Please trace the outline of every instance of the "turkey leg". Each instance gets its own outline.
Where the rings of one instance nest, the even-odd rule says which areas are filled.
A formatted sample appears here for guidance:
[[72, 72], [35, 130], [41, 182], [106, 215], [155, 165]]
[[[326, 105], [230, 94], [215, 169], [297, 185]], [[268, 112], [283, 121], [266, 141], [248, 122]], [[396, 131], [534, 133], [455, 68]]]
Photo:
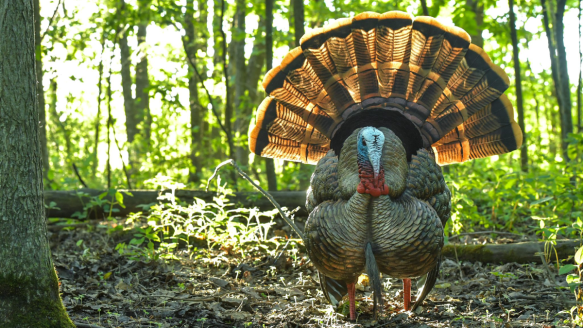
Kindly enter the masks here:
[[355, 322], [356, 318], [356, 314], [355, 297], [355, 282], [351, 282], [353, 283], [347, 283], [348, 292], [349, 298], [350, 320]]
[[409, 311], [411, 307], [411, 279], [403, 279], [403, 285], [404, 291], [403, 295], [404, 301], [404, 307], [405, 311]]

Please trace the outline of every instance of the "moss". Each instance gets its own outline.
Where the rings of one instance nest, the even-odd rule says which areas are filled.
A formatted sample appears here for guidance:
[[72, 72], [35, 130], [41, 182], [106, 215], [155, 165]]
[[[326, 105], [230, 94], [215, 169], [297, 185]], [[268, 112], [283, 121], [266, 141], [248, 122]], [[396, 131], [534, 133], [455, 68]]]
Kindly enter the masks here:
[[31, 277], [20, 278], [13, 275], [0, 276], [0, 326], [8, 328], [15, 327], [55, 328], [76, 327], [68, 316], [58, 292], [58, 279], [55, 271], [51, 270], [49, 274], [48, 281], [35, 277]]

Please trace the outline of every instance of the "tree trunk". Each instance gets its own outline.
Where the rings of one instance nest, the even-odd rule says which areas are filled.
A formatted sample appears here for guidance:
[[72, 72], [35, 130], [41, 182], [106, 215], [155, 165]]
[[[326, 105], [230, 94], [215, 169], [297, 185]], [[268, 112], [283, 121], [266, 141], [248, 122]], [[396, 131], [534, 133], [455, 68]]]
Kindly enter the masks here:
[[[128, 154], [130, 169], [130, 176], [134, 175], [138, 168], [137, 159], [138, 159], [136, 145], [133, 144], [136, 136], [139, 132], [138, 125], [140, 121], [137, 107], [132, 94], [132, 84], [130, 52], [127, 35], [130, 28], [127, 28], [122, 24], [118, 33], [121, 33], [119, 41], [121, 65], [122, 90], [124, 101], [124, 107], [126, 120], [125, 121], [128, 146]], [[121, 0], [121, 16], [127, 15], [123, 12], [127, 11], [127, 6], [124, 0]]]
[[0, 59], [0, 128], [0, 153], [2, 157], [0, 164], [0, 229], [4, 233], [0, 241], [0, 327], [75, 327], [67, 315], [59, 295], [57, 276], [52, 262], [47, 234], [43, 197], [42, 162], [39, 127], [39, 106], [36, 95], [35, 48], [34, 6], [32, 0], [15, 0], [4, 2], [0, 9]]
[[[202, 119], [202, 108], [200, 104], [198, 90], [198, 77], [189, 63], [189, 80], [188, 84], [189, 94], [190, 120], [191, 130], [191, 143], [190, 160], [194, 170], [189, 173], [189, 181], [196, 183], [201, 182], [201, 176], [200, 171], [202, 167], [201, 158], [202, 160], [202, 131], [201, 127]], [[187, 46], [185, 50], [187, 57], [187, 61], [195, 62], [197, 48], [196, 43], [196, 31], [194, 23], [194, 0], [187, 0], [187, 4], [185, 16], [185, 33], [187, 40]]]
[[516, 101], [518, 116], [518, 123], [524, 136], [524, 141], [520, 150], [521, 154], [521, 169], [524, 173], [528, 171], [528, 164], [527, 141], [525, 128], [523, 100], [522, 96], [521, 71], [519, 56], [519, 50], [516, 27], [514, 7], [514, 0], [509, 0], [510, 28], [513, 51], [513, 55], [515, 78], [515, 85]]
[[423, 13], [423, 15], [428, 16], [429, 16], [429, 11], [427, 5], [426, 0], [421, 0], [421, 4]]
[[248, 165], [249, 151], [246, 137], [248, 133], [250, 118], [251, 115], [250, 106], [246, 106], [244, 101], [245, 91], [247, 90], [249, 81], [246, 73], [245, 52], [245, 32], [246, 2], [243, 0], [236, 0], [236, 11], [234, 17], [234, 29], [233, 38], [230, 47], [233, 47], [235, 80], [234, 91], [235, 122], [234, 127], [237, 141], [236, 158], [237, 162], [245, 167]]
[[135, 75], [136, 83], [136, 93], [135, 110], [138, 117], [138, 124], [142, 123], [141, 130], [141, 134], [143, 138], [143, 142], [138, 146], [138, 157], [143, 154], [147, 153], [150, 144], [152, 120], [149, 105], [149, 90], [150, 84], [148, 70], [148, 60], [146, 50], [147, 27], [149, 23], [148, 13], [149, 7], [149, 3], [142, 1], [138, 1], [138, 12], [141, 16], [141, 20], [138, 24], [137, 41], [140, 54], [140, 61], [137, 63]]
[[40, 133], [39, 137], [42, 157], [43, 173], [43, 177], [46, 182], [45, 187], [49, 187], [48, 172], [50, 168], [49, 155], [47, 146], [46, 117], [44, 92], [43, 83], [42, 49], [41, 41], [40, 26], [41, 17], [40, 16], [40, 0], [34, 0], [34, 22], [35, 34], [36, 56], [36, 64], [37, 96], [39, 115]]
[[479, 0], [466, 0], [466, 5], [472, 9], [475, 14], [475, 18], [477, 26], [476, 34], [470, 34], [472, 43], [473, 43], [482, 48], [484, 47], [484, 42], [482, 34], [483, 29], [484, 13], [484, 6], [483, 1]]
[[581, 115], [582, 113], [581, 95], [582, 91], [582, 84], [583, 76], [582, 78], [583, 69], [582, 64], [583, 58], [583, 54], [581, 48], [582, 35], [581, 32], [582, 25], [581, 22], [581, 10], [582, 12], [581, 4], [581, 0], [578, 0], [578, 20], [579, 26], [578, 24], [579, 30], [578, 28], [579, 34], [579, 76], [577, 90], [577, 121], [578, 133], [581, 133], [583, 128]]
[[[565, 161], [569, 161], [567, 149], [568, 146], [567, 141], [568, 134], [572, 132], [572, 108], [570, 90], [570, 86], [567, 68], [566, 53], [563, 36], [564, 30], [563, 17], [565, 9], [566, 0], [558, 0], [557, 5], [557, 9], [553, 26], [555, 32], [553, 35], [549, 22], [549, 13], [553, 4], [546, 4], [546, 0], [541, 0], [541, 4], [543, 8], [543, 23], [547, 36], [551, 60], [551, 69], [557, 97], [559, 105], [559, 109], [561, 130], [561, 145], [562, 155]], [[556, 44], [556, 49], [553, 39], [554, 37]]]
[[225, 130], [229, 144], [229, 157], [233, 159], [234, 151], [232, 141], [232, 124], [233, 110], [230, 82], [229, 66], [230, 62], [233, 58], [229, 58], [229, 64], [227, 61], [227, 56], [228, 50], [226, 40], [226, 34], [224, 30], [224, 15], [227, 9], [226, 7], [227, 5], [225, 0], [221, 0], [221, 14], [219, 24], [222, 37], [221, 43], [222, 45], [222, 58], [223, 72], [225, 80], [225, 87], [226, 91], [225, 100], [225, 105], [224, 124]]
[[[265, 0], [266, 14], [266, 34], [265, 38], [266, 46], [266, 70], [268, 71], [272, 69], [273, 55], [273, 14], [274, 0]], [[274, 162], [274, 160], [270, 158], [265, 159], [266, 168], [266, 172], [268, 183], [268, 190], [273, 191], [277, 190], [277, 183]]]
[[303, 0], [292, 0], [293, 2], [294, 29], [295, 35], [295, 42], [296, 46], [300, 46], [300, 41], [301, 37], [305, 34], [304, 23], [305, 23], [304, 2]]
[[101, 118], [102, 89], [103, 71], [104, 67], [103, 62], [103, 55], [105, 48], [105, 42], [106, 36], [104, 31], [102, 36], [101, 45], [102, 50], [101, 51], [100, 61], [98, 67], [98, 83], [97, 110], [94, 128], [94, 146], [92, 154], [92, 158], [91, 173], [93, 179], [95, 179], [97, 171], [98, 162], [99, 162], [98, 156], [98, 152]]
[[568, 143], [567, 141], [569, 134], [573, 132], [572, 111], [572, 107], [570, 87], [570, 83], [568, 73], [566, 51], [564, 41], [564, 24], [563, 20], [566, 4], [566, 0], [557, 0], [557, 9], [555, 22], [556, 26], [557, 59], [558, 61], [558, 75], [561, 85], [561, 96], [563, 100], [563, 104], [560, 108], [561, 128], [561, 144], [563, 152], [563, 157], [566, 162], [570, 161], [568, 154]]

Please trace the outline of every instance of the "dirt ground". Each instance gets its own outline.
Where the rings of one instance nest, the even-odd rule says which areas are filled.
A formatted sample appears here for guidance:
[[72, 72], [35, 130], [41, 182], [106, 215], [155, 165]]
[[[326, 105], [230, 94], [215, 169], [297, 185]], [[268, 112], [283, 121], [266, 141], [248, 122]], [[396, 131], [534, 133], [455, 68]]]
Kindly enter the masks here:
[[305, 254], [288, 250], [275, 266], [271, 257], [262, 254], [259, 247], [246, 251], [245, 256], [218, 249], [209, 255], [189, 256], [178, 254], [178, 260], [133, 260], [119, 254], [115, 248], [119, 240], [102, 228], [92, 229], [78, 228], [74, 230], [53, 231], [50, 236], [54, 261], [61, 283], [62, 298], [72, 320], [81, 327], [420, 327], [570, 327], [563, 321], [570, 317], [568, 313], [559, 313], [572, 307], [574, 298], [566, 288], [565, 276], [556, 276], [542, 265], [524, 265], [513, 263], [498, 265], [464, 262], [459, 265], [452, 259], [445, 259], [438, 282], [421, 309], [414, 313], [402, 311], [402, 284], [400, 280], [384, 277], [384, 306], [377, 322], [373, 320], [371, 293], [365, 278], [357, 288], [357, 303], [358, 321], [351, 322], [328, 304], [319, 288], [316, 270]]

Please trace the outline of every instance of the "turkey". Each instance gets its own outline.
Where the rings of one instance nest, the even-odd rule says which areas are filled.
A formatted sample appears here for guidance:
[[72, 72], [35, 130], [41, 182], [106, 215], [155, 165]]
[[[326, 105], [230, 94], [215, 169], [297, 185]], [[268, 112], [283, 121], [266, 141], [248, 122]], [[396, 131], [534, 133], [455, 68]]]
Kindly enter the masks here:
[[[503, 93], [509, 86], [508, 77], [501, 68], [493, 64], [485, 52], [471, 43], [469, 35], [461, 29], [443, 25], [431, 17], [414, 17], [402, 12], [363, 13], [349, 19], [343, 19], [304, 35], [301, 46], [290, 51], [279, 66], [267, 73], [263, 85], [268, 95], [256, 112], [256, 123], [249, 136], [250, 151], [261, 156], [317, 164], [310, 183], [306, 204], [309, 214], [304, 233], [307, 252], [320, 274], [320, 284], [327, 299], [335, 305], [348, 294], [351, 321], [356, 319], [355, 284], [360, 274], [367, 272], [374, 292], [374, 316], [382, 300], [380, 273], [404, 280], [404, 310], [416, 309], [434, 286], [440, 268], [440, 254], [444, 241], [444, 226], [450, 215], [451, 195], [446, 185], [439, 165], [455, 163], [511, 152], [522, 145], [522, 132], [515, 121], [511, 103]], [[411, 279], [425, 275], [425, 283], [411, 308]]]

